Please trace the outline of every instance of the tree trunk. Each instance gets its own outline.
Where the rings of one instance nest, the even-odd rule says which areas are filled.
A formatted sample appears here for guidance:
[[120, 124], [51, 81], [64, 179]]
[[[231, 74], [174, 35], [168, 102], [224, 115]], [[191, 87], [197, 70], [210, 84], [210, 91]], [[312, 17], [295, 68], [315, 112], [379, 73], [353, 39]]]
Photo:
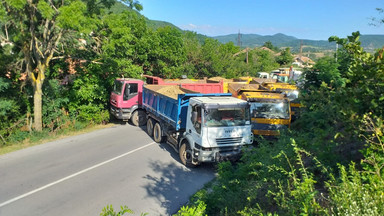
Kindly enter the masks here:
[[38, 79], [35, 81], [34, 88], [34, 129], [37, 131], [42, 131], [42, 88], [43, 80]]

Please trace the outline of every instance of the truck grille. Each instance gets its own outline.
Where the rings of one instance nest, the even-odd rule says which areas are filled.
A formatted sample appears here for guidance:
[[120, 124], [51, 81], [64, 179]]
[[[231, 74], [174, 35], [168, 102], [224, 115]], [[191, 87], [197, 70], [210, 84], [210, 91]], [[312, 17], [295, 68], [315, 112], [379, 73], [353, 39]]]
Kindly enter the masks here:
[[237, 144], [241, 143], [242, 139], [241, 137], [231, 137], [229, 138], [218, 138], [216, 139], [216, 143], [219, 145]]

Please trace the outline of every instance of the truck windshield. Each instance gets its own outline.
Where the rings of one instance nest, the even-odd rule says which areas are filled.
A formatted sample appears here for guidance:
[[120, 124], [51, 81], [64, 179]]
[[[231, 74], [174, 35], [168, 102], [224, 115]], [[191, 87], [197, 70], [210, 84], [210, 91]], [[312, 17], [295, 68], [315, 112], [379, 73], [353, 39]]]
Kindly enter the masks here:
[[289, 90], [291, 91], [287, 91], [287, 97], [290, 98], [288, 99], [292, 101], [298, 98], [299, 91], [297, 90]]
[[115, 80], [113, 88], [113, 92], [116, 94], [121, 95], [123, 86], [123, 83], [124, 85], [123, 81]]
[[233, 126], [243, 126], [250, 123], [249, 107], [242, 107], [240, 108], [210, 108], [206, 109], [203, 115], [204, 120], [205, 124], [203, 124], [207, 127], [212, 127]]
[[290, 118], [289, 107], [289, 103], [280, 101], [278, 102], [257, 102], [251, 103], [251, 107], [252, 117], [255, 118], [276, 119], [288, 119]]

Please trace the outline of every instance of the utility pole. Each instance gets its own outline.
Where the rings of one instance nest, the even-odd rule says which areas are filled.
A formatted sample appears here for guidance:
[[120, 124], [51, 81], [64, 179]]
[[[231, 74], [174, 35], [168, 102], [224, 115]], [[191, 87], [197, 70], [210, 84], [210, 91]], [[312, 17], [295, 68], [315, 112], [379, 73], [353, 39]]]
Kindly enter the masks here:
[[239, 29], [237, 41], [237, 45], [239, 46], [241, 52], [241, 44], [242, 46], [241, 37], [242, 37], [240, 31]]

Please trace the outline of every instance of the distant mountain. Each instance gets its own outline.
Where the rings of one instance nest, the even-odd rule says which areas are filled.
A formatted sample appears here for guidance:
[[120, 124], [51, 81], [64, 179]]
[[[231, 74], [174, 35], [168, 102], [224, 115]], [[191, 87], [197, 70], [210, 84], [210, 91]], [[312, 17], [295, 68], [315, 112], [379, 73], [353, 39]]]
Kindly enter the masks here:
[[[294, 51], [298, 51], [302, 42], [303, 46], [303, 49], [309, 49], [326, 50], [335, 49], [335, 42], [331, 43], [326, 40], [317, 40], [299, 39], [295, 37], [286, 35], [279, 33], [280, 34], [270, 35], [264, 36], [256, 34], [242, 34], [240, 40], [241, 38], [241, 47], [258, 47], [262, 46], [265, 42], [270, 41], [274, 46], [279, 47], [291, 47]], [[360, 39], [362, 46], [368, 51], [372, 51], [376, 49], [384, 47], [384, 35], [361, 35]], [[232, 42], [236, 45], [238, 45], [238, 34], [231, 34], [229, 35], [212, 37], [222, 43]]]
[[[315, 52], [335, 49], [335, 43], [333, 42], [331, 43], [326, 40], [317, 40], [299, 39], [295, 37], [286, 35], [281, 33], [271, 35], [266, 35], [266, 36], [255, 34], [241, 34], [241, 47], [248, 47], [252, 48], [257, 47], [261, 47], [265, 42], [269, 41], [276, 47], [282, 48], [283, 47], [291, 47], [291, 52], [299, 52], [301, 44], [303, 45], [303, 52]], [[366, 51], [371, 52], [384, 46], [384, 35], [361, 35], [360, 39], [362, 46]], [[179, 30], [182, 32], [186, 32], [171, 23], [163, 21], [151, 20], [145, 17], [148, 27], [155, 29], [161, 27], [170, 26]], [[238, 45], [238, 34], [230, 34], [228, 35], [211, 37], [222, 43], [232, 42], [236, 45]], [[128, 6], [116, 0], [116, 4], [110, 9], [111, 12], [116, 13], [120, 13], [125, 10], [131, 10]], [[208, 36], [197, 34], [198, 40], [202, 43]], [[141, 17], [142, 15], [138, 13]]]

